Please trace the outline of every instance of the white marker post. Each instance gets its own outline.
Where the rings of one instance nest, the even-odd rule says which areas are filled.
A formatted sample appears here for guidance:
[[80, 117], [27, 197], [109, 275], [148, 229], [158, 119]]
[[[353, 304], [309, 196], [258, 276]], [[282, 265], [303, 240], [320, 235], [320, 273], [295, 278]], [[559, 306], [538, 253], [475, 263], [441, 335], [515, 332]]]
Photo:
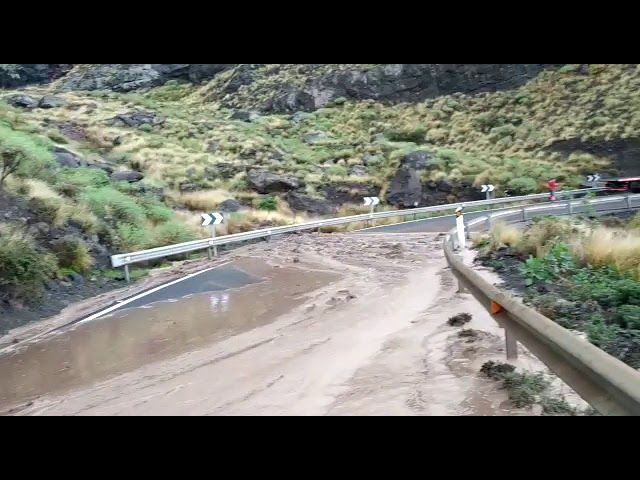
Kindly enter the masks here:
[[[224, 216], [220, 213], [214, 212], [210, 214], [202, 214], [201, 216], [203, 221], [202, 226], [211, 226], [212, 239], [216, 239], [216, 226], [224, 222]], [[212, 248], [213, 250], [213, 256], [217, 257], [218, 255], [217, 245], [214, 245], [208, 249], [209, 259], [213, 258], [212, 257]]]
[[[370, 211], [369, 214], [372, 215], [375, 211], [375, 207], [380, 203], [380, 199], [377, 197], [365, 197], [364, 200], [364, 205], [370, 207]], [[375, 225], [374, 219], [370, 219], [369, 224], [371, 225]]]
[[457, 235], [458, 239], [459, 248], [463, 249], [466, 248], [466, 238], [464, 220], [463, 211], [463, 207], [458, 207], [455, 212], [456, 216]]

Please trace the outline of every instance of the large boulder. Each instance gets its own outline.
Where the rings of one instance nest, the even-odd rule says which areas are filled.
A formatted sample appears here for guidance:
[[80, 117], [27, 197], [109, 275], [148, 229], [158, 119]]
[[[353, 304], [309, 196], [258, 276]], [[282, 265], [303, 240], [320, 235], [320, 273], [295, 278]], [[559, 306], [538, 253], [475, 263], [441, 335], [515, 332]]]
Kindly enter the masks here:
[[314, 198], [307, 195], [296, 192], [289, 192], [286, 198], [290, 208], [296, 211], [306, 212], [315, 215], [330, 215], [335, 214], [337, 210], [335, 206], [327, 200], [323, 199]]
[[231, 163], [225, 162], [220, 162], [212, 166], [205, 167], [205, 177], [209, 180], [214, 180], [220, 178], [229, 179], [233, 177], [242, 170], [242, 167], [237, 166]]
[[72, 121], [58, 123], [57, 126], [58, 130], [66, 137], [72, 140], [79, 141], [87, 141], [87, 133], [84, 127]]
[[247, 175], [247, 182], [251, 188], [262, 194], [280, 192], [284, 192], [297, 189], [302, 186], [300, 180], [296, 177], [277, 174], [262, 170], [250, 170]]
[[124, 125], [136, 128], [146, 124], [151, 125], [158, 125], [164, 123], [165, 119], [154, 112], [148, 111], [137, 110], [117, 115], [111, 121], [111, 125]]
[[202, 190], [202, 186], [200, 184], [194, 183], [181, 183], [178, 187], [180, 192], [184, 193], [193, 192], [197, 191]]
[[236, 212], [242, 208], [242, 207], [241, 203], [234, 199], [227, 199], [219, 204], [217, 208], [219, 210], [222, 212], [229, 213]]
[[62, 147], [56, 147], [53, 153], [54, 157], [58, 164], [62, 167], [74, 168], [83, 167], [87, 167], [88, 163], [85, 159], [74, 153]]
[[400, 161], [401, 165], [416, 170], [425, 170], [431, 167], [434, 163], [434, 159], [433, 155], [429, 152], [425, 151], [416, 151], [408, 154], [403, 157]]
[[53, 153], [55, 159], [59, 166], [67, 168], [77, 168], [81, 167], [98, 168], [103, 170], [110, 174], [114, 171], [114, 165], [104, 161], [105, 160], [88, 160], [73, 152], [63, 147], [55, 147]]
[[391, 182], [386, 199], [389, 204], [402, 208], [412, 208], [417, 206], [421, 203], [422, 197], [422, 185], [419, 177], [415, 170], [406, 166], [402, 166], [396, 173]]
[[375, 197], [380, 195], [380, 187], [366, 183], [344, 181], [346, 182], [326, 182], [319, 187], [319, 191], [333, 204], [338, 205], [353, 203], [358, 204], [362, 204], [364, 197]]
[[238, 120], [246, 122], [252, 122], [258, 119], [260, 116], [258, 113], [250, 111], [239, 110], [234, 112], [230, 117], [231, 120]]
[[65, 105], [66, 101], [61, 97], [53, 95], [46, 95], [38, 102], [38, 107], [41, 108], [48, 109], [60, 107]]
[[200, 82], [212, 79], [218, 74], [234, 66], [233, 64], [191, 64], [189, 69], [188, 76], [189, 80], [193, 82]]
[[126, 170], [128, 171], [119, 171], [112, 173], [111, 178], [112, 181], [122, 181], [131, 183], [135, 183], [140, 181], [145, 177], [141, 172]]
[[15, 94], [5, 97], [4, 99], [6, 103], [12, 106], [22, 108], [34, 108], [38, 106], [38, 101], [34, 98], [28, 95], [24, 94]]

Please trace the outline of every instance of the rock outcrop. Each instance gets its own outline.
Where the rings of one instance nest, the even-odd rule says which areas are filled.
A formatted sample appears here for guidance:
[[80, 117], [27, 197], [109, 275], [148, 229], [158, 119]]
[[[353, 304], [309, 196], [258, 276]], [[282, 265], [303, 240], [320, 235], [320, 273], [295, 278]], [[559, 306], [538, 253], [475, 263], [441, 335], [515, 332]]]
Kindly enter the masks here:
[[0, 67], [0, 88], [16, 88], [32, 84], [46, 83], [62, 76], [72, 68], [72, 64], [2, 64]]
[[250, 187], [259, 193], [263, 194], [289, 191], [298, 189], [302, 186], [300, 180], [295, 177], [276, 174], [263, 170], [250, 170], [247, 175], [247, 181]]

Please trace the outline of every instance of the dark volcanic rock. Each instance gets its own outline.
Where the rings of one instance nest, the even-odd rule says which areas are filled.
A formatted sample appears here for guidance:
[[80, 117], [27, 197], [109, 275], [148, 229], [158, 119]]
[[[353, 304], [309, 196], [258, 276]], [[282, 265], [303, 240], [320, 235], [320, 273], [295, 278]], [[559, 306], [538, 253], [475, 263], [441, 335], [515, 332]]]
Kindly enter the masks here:
[[[598, 173], [604, 174], [632, 176], [640, 175], [640, 138], [633, 138], [606, 140], [603, 139], [584, 142], [578, 138], [558, 141], [547, 147], [548, 150], [560, 153], [567, 156], [575, 152], [580, 152], [589, 153], [594, 155], [607, 157], [613, 160], [616, 167], [608, 171], [604, 170]], [[585, 169], [582, 173], [585, 175], [596, 173]]]
[[115, 117], [111, 120], [112, 124], [116, 125], [118, 124], [136, 128], [146, 124], [152, 125], [156, 125], [164, 123], [165, 119], [154, 112], [138, 110], [120, 114]]
[[424, 170], [430, 168], [433, 164], [434, 157], [430, 152], [424, 151], [415, 151], [404, 156], [401, 160], [401, 165], [417, 170]]
[[212, 79], [218, 74], [234, 66], [233, 64], [191, 64], [189, 69], [188, 76], [189, 80], [193, 82], [200, 82]]
[[62, 147], [56, 147], [54, 150], [54, 155], [55, 159], [60, 166], [65, 167], [73, 168], [84, 167], [88, 167], [88, 162], [84, 159], [76, 154]]
[[120, 171], [114, 172], [111, 176], [111, 180], [116, 181], [125, 181], [131, 183], [140, 182], [144, 177], [142, 173], [135, 171]]
[[335, 205], [339, 205], [351, 203], [362, 204], [363, 197], [370, 197], [379, 196], [380, 192], [380, 188], [376, 186], [372, 185], [354, 182], [332, 182], [321, 185], [319, 189], [325, 198]]
[[403, 166], [397, 172], [392, 180], [386, 200], [389, 204], [403, 208], [412, 208], [419, 205], [422, 198], [422, 184], [415, 170], [409, 167]]
[[328, 215], [335, 214], [337, 210], [335, 206], [327, 200], [314, 198], [297, 192], [289, 192], [286, 198], [289, 205], [293, 210], [307, 212], [316, 215]]
[[295, 177], [276, 174], [263, 170], [251, 170], [247, 175], [247, 180], [250, 187], [258, 192], [263, 194], [267, 193], [282, 192], [298, 189], [302, 186], [299, 179]]
[[31, 84], [36, 84], [48, 82], [61, 76], [71, 69], [72, 64], [16, 64], [0, 66], [0, 88], [16, 88]]
[[28, 95], [22, 94], [14, 94], [16, 95], [11, 95], [4, 98], [5, 102], [10, 105], [15, 107], [26, 108], [34, 108], [38, 105], [38, 101], [34, 98]]
[[286, 83], [276, 84], [265, 83], [264, 94], [255, 96], [254, 106], [260, 110], [282, 112], [309, 111], [330, 105], [340, 98], [361, 100], [368, 99], [395, 103], [400, 102], [414, 102], [449, 94], [487, 92], [517, 87], [534, 77], [543, 70], [560, 66], [559, 64], [386, 64], [368, 68], [353, 68], [333, 71], [320, 77], [312, 75], [315, 65], [299, 65], [309, 71], [307, 83], [303, 85]]
[[46, 109], [55, 108], [66, 105], [66, 101], [62, 98], [58, 96], [50, 95], [46, 95], [38, 102], [38, 107]]
[[239, 211], [242, 207], [242, 205], [237, 200], [233, 199], [229, 199], [222, 202], [218, 205], [218, 210], [222, 211], [223, 212], [230, 212], [228, 213]]
[[205, 167], [205, 174], [206, 178], [210, 180], [214, 180], [220, 178], [228, 179], [233, 177], [242, 170], [242, 167], [237, 166], [231, 163], [225, 162], [221, 162], [211, 166]]
[[260, 117], [259, 113], [248, 111], [236, 111], [231, 115], [230, 119], [234, 120], [238, 120], [246, 122], [250, 122], [254, 121]]

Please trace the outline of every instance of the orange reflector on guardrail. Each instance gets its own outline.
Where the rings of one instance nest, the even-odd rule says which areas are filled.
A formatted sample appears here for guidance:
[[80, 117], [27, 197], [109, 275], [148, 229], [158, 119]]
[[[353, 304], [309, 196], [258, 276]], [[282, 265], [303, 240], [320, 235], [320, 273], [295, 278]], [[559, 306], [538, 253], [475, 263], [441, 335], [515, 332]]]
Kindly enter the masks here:
[[499, 313], [503, 310], [503, 307], [497, 303], [493, 301], [491, 303], [490, 311], [492, 315], [495, 315]]

